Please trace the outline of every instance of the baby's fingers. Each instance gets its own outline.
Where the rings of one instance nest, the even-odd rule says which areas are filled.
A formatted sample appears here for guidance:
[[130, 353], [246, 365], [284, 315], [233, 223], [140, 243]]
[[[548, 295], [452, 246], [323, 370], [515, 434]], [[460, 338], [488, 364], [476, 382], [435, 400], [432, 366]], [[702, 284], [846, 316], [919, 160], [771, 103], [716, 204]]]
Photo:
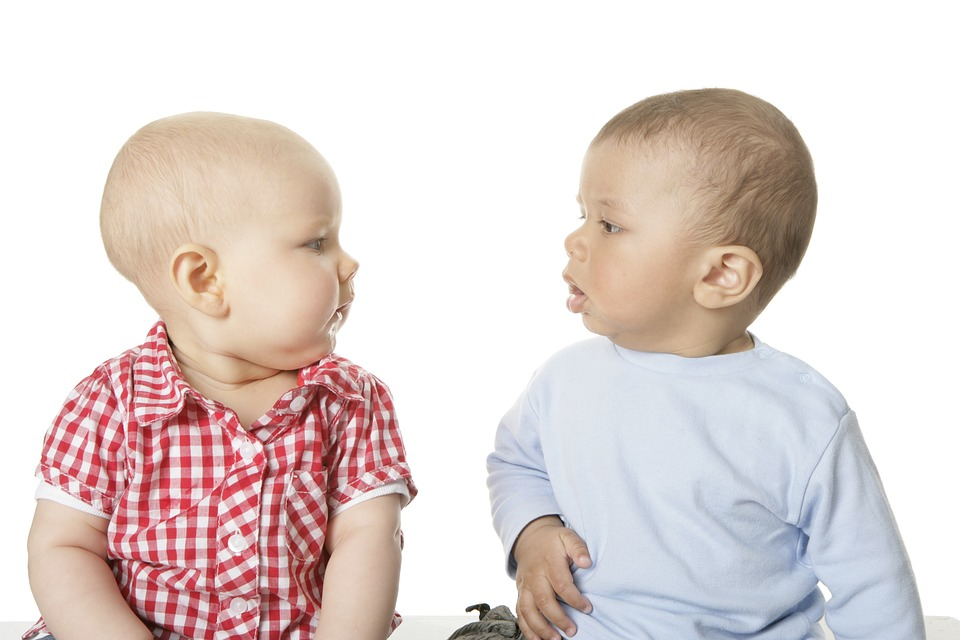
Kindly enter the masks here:
[[563, 571], [556, 574], [552, 574], [548, 576], [551, 588], [555, 593], [557, 598], [574, 608], [585, 613], [590, 613], [592, 610], [592, 606], [588, 599], [579, 591], [575, 584], [569, 571]]
[[580, 568], [586, 569], [592, 565], [592, 560], [585, 542], [572, 530], [566, 528], [561, 531], [560, 535], [566, 554], [573, 564]]
[[526, 640], [561, 640], [557, 628], [562, 629], [567, 636], [573, 636], [576, 632], [576, 627], [572, 620], [567, 616], [563, 608], [556, 599], [555, 595], [548, 582], [544, 581], [536, 585], [536, 589], [520, 587], [517, 605], [517, 613], [519, 625]]
[[[572, 607], [589, 614], [592, 610], [592, 604], [583, 596], [574, 583], [572, 572], [572, 567], [566, 566], [551, 565], [548, 569], [547, 578], [553, 590], [560, 599]], [[559, 533], [567, 556], [576, 567], [583, 569], [587, 568], [593, 564], [585, 543], [577, 534], [567, 528]]]

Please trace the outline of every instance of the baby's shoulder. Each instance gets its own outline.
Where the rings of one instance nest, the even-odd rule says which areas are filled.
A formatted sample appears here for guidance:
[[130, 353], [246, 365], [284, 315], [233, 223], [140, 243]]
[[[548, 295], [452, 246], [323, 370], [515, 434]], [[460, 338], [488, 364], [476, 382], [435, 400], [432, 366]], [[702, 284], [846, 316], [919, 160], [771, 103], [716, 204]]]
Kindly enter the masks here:
[[584, 364], [600, 362], [607, 358], [616, 358], [616, 347], [609, 339], [602, 337], [593, 337], [566, 345], [548, 357], [540, 368], [542, 370], [549, 370], [555, 368], [567, 368]]
[[110, 390], [118, 395], [122, 395], [123, 390], [128, 390], [132, 387], [141, 351], [141, 347], [135, 347], [100, 363], [75, 386], [75, 393], [89, 393], [100, 390]]
[[832, 417], [841, 417], [851, 410], [841, 391], [822, 373], [803, 359], [773, 348], [763, 343], [758, 343], [756, 347], [762, 363], [752, 374], [762, 383], [765, 392], [779, 399], [788, 406], [797, 405], [804, 414], [810, 415], [814, 412], [819, 412]]
[[382, 380], [367, 369], [338, 354], [330, 354], [315, 364], [301, 370], [300, 375], [302, 382], [309, 384], [316, 384], [327, 387], [344, 395], [353, 395], [366, 398], [372, 396], [390, 394], [389, 388]]
[[585, 379], [596, 381], [600, 378], [607, 376], [616, 364], [616, 349], [611, 341], [603, 337], [584, 340], [570, 344], [553, 353], [535, 369], [529, 381], [527, 390], [531, 393], [563, 394], [582, 385]]

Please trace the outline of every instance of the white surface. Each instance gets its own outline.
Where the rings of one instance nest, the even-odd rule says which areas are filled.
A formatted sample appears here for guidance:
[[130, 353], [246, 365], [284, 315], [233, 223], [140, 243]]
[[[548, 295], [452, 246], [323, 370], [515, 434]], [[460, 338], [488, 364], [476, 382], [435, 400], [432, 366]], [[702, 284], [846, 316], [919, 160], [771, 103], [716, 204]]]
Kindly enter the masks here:
[[[477, 616], [409, 616], [389, 640], [447, 640], [452, 633], [462, 626], [476, 620]], [[926, 616], [927, 640], [960, 640], [960, 621], [948, 617]], [[0, 622], [0, 640], [19, 640], [21, 634], [32, 623], [24, 622]], [[832, 635], [828, 630], [827, 635], [828, 639], [833, 639]]]

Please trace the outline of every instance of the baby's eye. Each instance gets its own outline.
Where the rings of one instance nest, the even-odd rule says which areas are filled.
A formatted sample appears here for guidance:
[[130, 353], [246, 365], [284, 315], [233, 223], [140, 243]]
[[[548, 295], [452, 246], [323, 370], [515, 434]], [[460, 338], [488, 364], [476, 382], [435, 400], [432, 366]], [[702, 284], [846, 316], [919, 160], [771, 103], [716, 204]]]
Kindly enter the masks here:
[[606, 220], [602, 219], [599, 221], [605, 233], [612, 234], [620, 233], [623, 229], [617, 225]]
[[324, 239], [320, 238], [321, 239], [316, 239], [306, 243], [306, 247], [312, 250], [317, 252], [321, 252]]

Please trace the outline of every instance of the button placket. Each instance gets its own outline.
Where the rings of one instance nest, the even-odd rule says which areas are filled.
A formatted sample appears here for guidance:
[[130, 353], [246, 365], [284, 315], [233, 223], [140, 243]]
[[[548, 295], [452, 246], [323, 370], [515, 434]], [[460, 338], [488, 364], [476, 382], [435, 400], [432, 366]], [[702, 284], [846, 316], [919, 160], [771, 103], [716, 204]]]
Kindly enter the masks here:
[[259, 453], [260, 447], [258, 444], [243, 436], [237, 436], [234, 440], [233, 444], [235, 450], [238, 454], [243, 462], [248, 464], [254, 461]]
[[248, 600], [238, 597], [231, 598], [229, 605], [229, 609], [232, 614], [236, 615], [240, 615], [247, 612], [251, 608]]
[[300, 395], [293, 398], [290, 402], [289, 406], [292, 411], [297, 412], [301, 411], [307, 404], [307, 399]]
[[242, 459], [246, 462], [250, 462], [256, 454], [256, 448], [252, 443], [248, 442], [243, 442], [239, 448], [239, 452]]
[[258, 529], [256, 523], [259, 516], [263, 472], [266, 462], [261, 443], [248, 434], [236, 434], [232, 444], [236, 453], [235, 464], [221, 486], [221, 502], [219, 506], [219, 548], [217, 556], [217, 587], [220, 597], [221, 628], [233, 634], [245, 634], [247, 629], [256, 629], [259, 612], [259, 559], [257, 549]]
[[228, 548], [236, 554], [243, 552], [247, 548], [247, 544], [243, 536], [239, 532], [235, 532], [229, 537], [227, 544]]

